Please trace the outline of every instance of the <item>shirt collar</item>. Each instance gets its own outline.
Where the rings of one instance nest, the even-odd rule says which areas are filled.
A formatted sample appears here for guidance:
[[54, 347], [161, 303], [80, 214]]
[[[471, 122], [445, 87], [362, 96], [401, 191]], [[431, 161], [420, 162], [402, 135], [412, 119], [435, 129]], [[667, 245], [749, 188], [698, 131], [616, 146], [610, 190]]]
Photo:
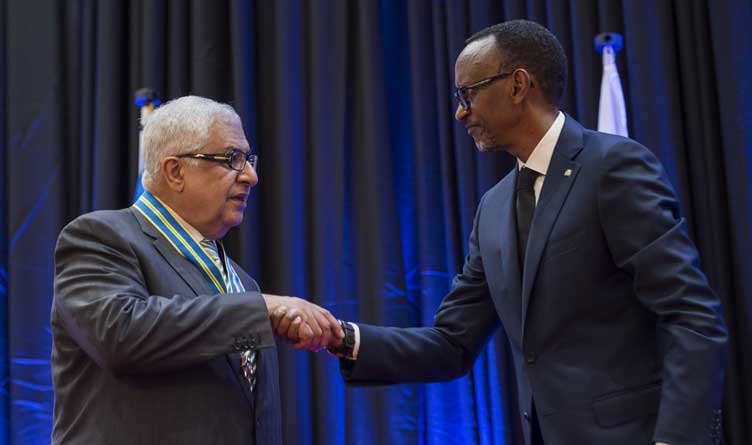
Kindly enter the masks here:
[[199, 231], [187, 222], [175, 211], [168, 205], [162, 201], [162, 203], [167, 210], [188, 233], [195, 242], [199, 243], [205, 239], [206, 239]]
[[535, 171], [540, 174], [545, 176], [555, 148], [564, 125], [565, 117], [560, 110], [557, 117], [550, 127], [531, 153], [526, 163], [518, 159], [518, 170], [525, 166]]

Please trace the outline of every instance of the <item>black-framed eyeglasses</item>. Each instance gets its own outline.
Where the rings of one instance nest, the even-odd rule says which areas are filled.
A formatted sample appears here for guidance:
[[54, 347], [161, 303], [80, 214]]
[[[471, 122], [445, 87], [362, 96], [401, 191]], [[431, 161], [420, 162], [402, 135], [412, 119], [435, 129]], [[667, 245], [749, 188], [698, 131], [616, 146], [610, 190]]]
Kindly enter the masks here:
[[239, 149], [231, 148], [226, 154], [215, 154], [193, 153], [177, 155], [178, 158], [191, 158], [223, 163], [232, 169], [238, 171], [242, 171], [248, 162], [255, 171], [258, 160], [258, 155], [245, 152]]
[[470, 85], [460, 87], [456, 89], [454, 95], [465, 111], [470, 111], [471, 107], [471, 93], [476, 90], [484, 88], [497, 80], [503, 79], [513, 74], [514, 71], [500, 73], [495, 75], [481, 80]]

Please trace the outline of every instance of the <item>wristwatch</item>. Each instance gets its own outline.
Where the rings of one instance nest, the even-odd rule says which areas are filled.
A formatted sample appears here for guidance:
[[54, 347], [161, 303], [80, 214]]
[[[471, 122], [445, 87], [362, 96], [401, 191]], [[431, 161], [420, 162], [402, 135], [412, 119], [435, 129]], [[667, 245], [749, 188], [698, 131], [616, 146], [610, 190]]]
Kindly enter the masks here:
[[353, 352], [355, 344], [355, 332], [353, 326], [349, 323], [342, 320], [339, 320], [340, 325], [345, 334], [341, 346], [337, 348], [333, 347], [328, 347], [327, 350], [331, 353], [340, 357], [353, 360]]

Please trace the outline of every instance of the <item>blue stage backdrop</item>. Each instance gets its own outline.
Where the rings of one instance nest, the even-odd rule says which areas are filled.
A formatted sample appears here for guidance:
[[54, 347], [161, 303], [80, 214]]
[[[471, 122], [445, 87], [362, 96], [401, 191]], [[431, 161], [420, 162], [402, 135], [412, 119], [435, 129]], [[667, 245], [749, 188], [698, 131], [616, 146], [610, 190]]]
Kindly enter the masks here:
[[[244, 224], [230, 234], [229, 251], [268, 291], [307, 297], [344, 319], [397, 326], [426, 326], [462, 263], [475, 209], [481, 195], [513, 167], [507, 154], [478, 154], [463, 127], [453, 121], [453, 63], [469, 34], [504, 19], [529, 18], [545, 24], [560, 38], [569, 58], [570, 79], [562, 108], [589, 127], [595, 127], [601, 70], [600, 55], [593, 49], [593, 37], [604, 30], [623, 34], [626, 47], [618, 55], [632, 136], [658, 153], [677, 189], [710, 280], [722, 297], [731, 338], [725, 407], [728, 444], [752, 444], [752, 384], [744, 370], [752, 369], [752, 261], [752, 106], [752, 4], [749, 0], [658, 2], [652, 0], [504, 1], [353, 0], [201, 1], [134, 0], [129, 2], [0, 0], [0, 100], [4, 113], [0, 125], [0, 316], [4, 327], [0, 339], [0, 443], [35, 444], [49, 443], [53, 401], [49, 366], [50, 344], [49, 316], [54, 266], [52, 254], [57, 234], [66, 222], [87, 211], [128, 206], [136, 180], [137, 114], [131, 92], [145, 86], [155, 88], [164, 100], [192, 93], [231, 103], [242, 116], [247, 134], [260, 157], [260, 184], [253, 191]], [[280, 358], [286, 444], [517, 444], [520, 437], [511, 363], [504, 333], [498, 332], [467, 377], [441, 384], [345, 389], [332, 356], [296, 352], [282, 344]]]

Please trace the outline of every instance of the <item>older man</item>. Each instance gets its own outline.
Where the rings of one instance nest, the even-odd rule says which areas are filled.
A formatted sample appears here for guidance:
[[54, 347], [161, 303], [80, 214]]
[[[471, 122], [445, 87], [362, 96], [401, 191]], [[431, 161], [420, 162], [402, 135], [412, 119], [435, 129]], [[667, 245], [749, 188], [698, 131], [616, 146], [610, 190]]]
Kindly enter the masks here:
[[227, 256], [220, 240], [229, 229], [241, 223], [250, 189], [257, 183], [255, 160], [237, 114], [231, 107], [205, 98], [188, 96], [169, 102], [153, 113], [144, 124], [145, 192], [131, 208], [85, 214], [68, 225], [60, 234], [56, 254], [55, 292], [51, 316], [53, 340], [52, 365], [55, 398], [53, 444], [134, 444], [143, 443], [218, 444], [281, 443], [277, 357], [269, 314], [286, 313], [286, 320], [274, 319], [277, 334], [298, 342], [297, 346], [315, 350], [342, 334], [338, 322], [325, 310], [300, 299], [261, 294], [255, 281]]
[[534, 22], [514, 21], [492, 26], [470, 38], [455, 64], [458, 105], [455, 118], [464, 124], [479, 150], [505, 150], [517, 158], [518, 166], [483, 196], [478, 207], [465, 265], [436, 314], [434, 327], [401, 329], [348, 324], [345, 346], [338, 352], [355, 360], [342, 360], [343, 374], [350, 383], [450, 380], [468, 372], [482, 347], [501, 324], [509, 339], [516, 372], [520, 412], [526, 444], [708, 444], [720, 442], [720, 397], [722, 388], [726, 334], [719, 303], [700, 269], [696, 249], [686, 234], [686, 221], [679, 215], [677, 199], [655, 155], [633, 140], [588, 130], [557, 108], [565, 87], [567, 62], [561, 45], [549, 31]]

